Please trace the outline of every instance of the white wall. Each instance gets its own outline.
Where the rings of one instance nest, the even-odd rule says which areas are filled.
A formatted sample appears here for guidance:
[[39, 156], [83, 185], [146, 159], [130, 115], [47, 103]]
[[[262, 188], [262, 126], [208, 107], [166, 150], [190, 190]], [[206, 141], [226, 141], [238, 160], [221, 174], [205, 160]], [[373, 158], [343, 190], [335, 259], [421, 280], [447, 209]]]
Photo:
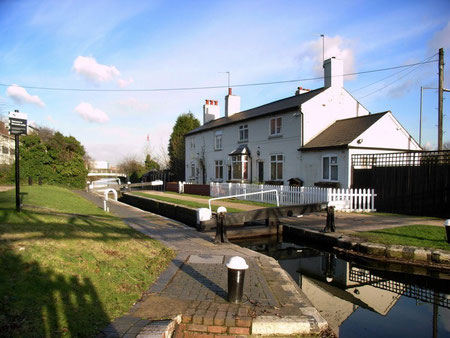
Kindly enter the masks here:
[[[350, 146], [363, 147], [371, 147], [406, 150], [421, 150], [418, 144], [396, 120], [391, 113], [387, 113], [373, 125], [369, 128], [350, 144]], [[358, 139], [363, 140], [358, 144]]]
[[344, 89], [339, 87], [330, 87], [320, 94], [307, 101], [307, 102], [301, 105], [301, 110], [304, 115], [304, 144], [308, 143], [313, 138], [319, 134], [337, 120], [348, 118], [361, 116], [369, 114], [369, 111], [365, 108]]
[[[186, 180], [192, 180], [191, 173], [190, 164], [193, 160], [197, 164], [204, 148], [204, 156], [206, 160], [207, 181], [208, 183], [214, 179], [215, 173], [214, 160], [224, 160], [224, 181], [227, 180], [228, 169], [226, 165], [229, 164], [229, 154], [242, 144], [247, 144], [251, 154], [251, 163], [250, 172], [253, 182], [257, 181], [258, 175], [256, 161], [264, 161], [264, 180], [270, 180], [270, 156], [274, 154], [281, 154], [284, 156], [283, 171], [283, 181], [286, 182], [289, 178], [296, 177], [296, 169], [300, 154], [297, 149], [300, 147], [300, 119], [298, 115], [294, 116], [295, 111], [285, 113], [272, 115], [225, 126], [192, 135], [186, 137]], [[282, 117], [282, 137], [270, 137], [270, 119], [278, 116]], [[247, 142], [239, 142], [239, 126], [247, 123], [249, 132], [249, 137]], [[214, 150], [214, 135], [217, 130], [222, 130], [222, 150]], [[191, 140], [194, 140], [195, 148], [191, 148]], [[201, 183], [201, 173], [196, 181]], [[260, 155], [256, 155], [259, 149]]]

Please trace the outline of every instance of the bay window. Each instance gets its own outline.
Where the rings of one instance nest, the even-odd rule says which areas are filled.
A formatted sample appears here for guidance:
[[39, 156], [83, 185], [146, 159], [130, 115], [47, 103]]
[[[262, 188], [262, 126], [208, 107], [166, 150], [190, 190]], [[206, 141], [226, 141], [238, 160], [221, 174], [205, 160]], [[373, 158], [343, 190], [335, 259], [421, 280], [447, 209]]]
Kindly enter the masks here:
[[231, 179], [234, 180], [247, 180], [248, 178], [248, 155], [233, 155], [235, 156], [231, 156]]

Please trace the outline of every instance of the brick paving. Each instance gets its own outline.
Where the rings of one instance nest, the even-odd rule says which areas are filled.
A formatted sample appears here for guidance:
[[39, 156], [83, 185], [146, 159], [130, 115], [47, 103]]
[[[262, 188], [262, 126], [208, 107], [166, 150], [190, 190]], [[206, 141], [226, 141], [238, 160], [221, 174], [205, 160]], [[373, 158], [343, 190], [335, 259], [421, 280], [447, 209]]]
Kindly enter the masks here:
[[[162, 330], [169, 318], [178, 324], [173, 333], [175, 337], [237, 337], [248, 336], [255, 332], [265, 335], [284, 332], [267, 332], [267, 323], [277, 322], [282, 329], [283, 319], [294, 321], [304, 328], [302, 333], [315, 334], [326, 328], [327, 324], [291, 278], [274, 259], [245, 248], [230, 244], [213, 244], [210, 236], [175, 221], [128, 206], [118, 202], [110, 202], [110, 211], [122, 218], [129, 226], [151, 237], [176, 250], [177, 256], [128, 314], [116, 319], [102, 331], [99, 337], [164, 337], [171, 334], [169, 328]], [[244, 257], [250, 267], [245, 273], [243, 302], [239, 304], [232, 304], [227, 301], [227, 269], [224, 263], [232, 256]], [[94, 194], [79, 191], [81, 195], [102, 207], [102, 199]]]

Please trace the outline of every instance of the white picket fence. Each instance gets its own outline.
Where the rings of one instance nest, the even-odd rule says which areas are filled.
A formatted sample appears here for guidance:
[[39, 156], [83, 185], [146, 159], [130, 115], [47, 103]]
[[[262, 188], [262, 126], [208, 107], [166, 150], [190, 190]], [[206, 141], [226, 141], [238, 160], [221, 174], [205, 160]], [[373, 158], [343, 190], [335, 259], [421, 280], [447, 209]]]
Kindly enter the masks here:
[[[299, 187], [268, 185], [245, 184], [237, 183], [210, 183], [210, 193], [211, 197], [219, 197], [242, 194], [260, 192], [277, 189], [279, 196], [280, 205], [284, 206], [289, 205], [298, 205], [314, 203], [331, 202], [336, 205], [336, 210], [344, 211], [369, 212], [376, 211], [374, 204], [374, 199], [376, 195], [373, 189], [339, 189], [312, 187]], [[276, 195], [274, 192], [241, 197], [238, 199], [275, 204], [276, 204]]]

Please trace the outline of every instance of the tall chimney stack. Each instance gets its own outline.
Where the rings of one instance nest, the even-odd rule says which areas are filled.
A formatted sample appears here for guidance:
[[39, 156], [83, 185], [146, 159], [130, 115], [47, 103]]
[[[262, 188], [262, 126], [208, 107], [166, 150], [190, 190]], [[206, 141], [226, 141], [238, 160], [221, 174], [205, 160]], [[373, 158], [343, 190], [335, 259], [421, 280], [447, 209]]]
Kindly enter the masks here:
[[338, 87], [343, 88], [343, 61], [334, 57], [331, 58], [324, 61], [324, 87]]
[[220, 112], [220, 108], [218, 104], [218, 101], [214, 100], [210, 100], [206, 99], [204, 104], [203, 107], [203, 124], [205, 124], [209, 122], [218, 118], [219, 118]]
[[228, 88], [228, 94], [225, 98], [225, 117], [229, 117], [235, 114], [236, 113], [240, 112], [240, 96], [234, 95], [232, 95], [232, 88]]

